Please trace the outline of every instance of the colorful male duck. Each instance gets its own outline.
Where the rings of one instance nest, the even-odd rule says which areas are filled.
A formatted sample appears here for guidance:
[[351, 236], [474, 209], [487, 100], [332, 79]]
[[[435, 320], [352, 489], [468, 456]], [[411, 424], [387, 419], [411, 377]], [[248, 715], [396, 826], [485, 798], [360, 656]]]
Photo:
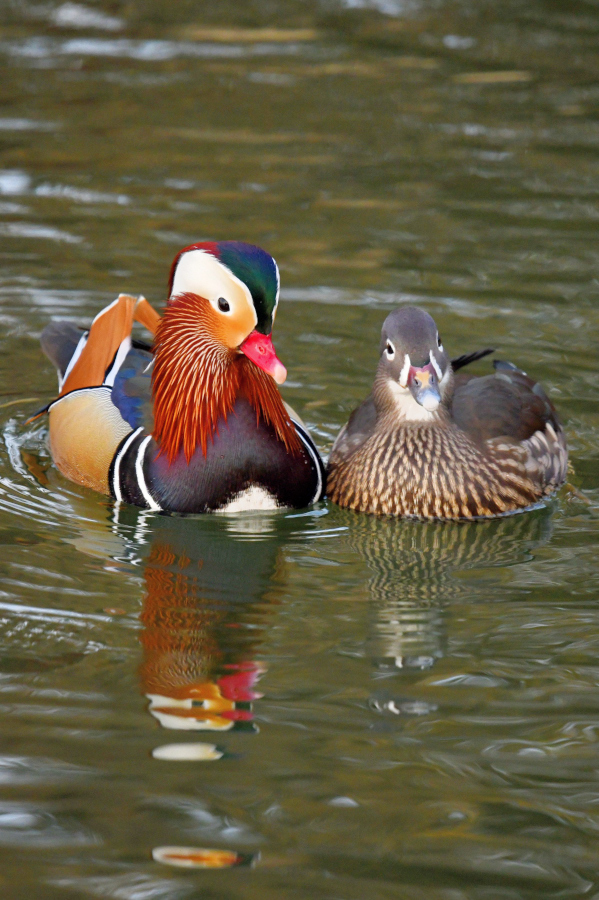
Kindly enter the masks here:
[[478, 377], [454, 372], [493, 351], [487, 350], [450, 360], [442, 344], [436, 324], [429, 314], [418, 308], [403, 307], [392, 312], [383, 323], [379, 362], [372, 393], [354, 412], [337, 437], [329, 458], [327, 492], [330, 499], [342, 506], [377, 514], [435, 519], [465, 519], [500, 516], [528, 508], [556, 490], [565, 481], [568, 458], [565, 436], [554, 407], [541, 386], [511, 363], [495, 361], [495, 374]]
[[[42, 349], [58, 369], [60, 394], [49, 406], [51, 453], [58, 468], [69, 479], [140, 507], [183, 513], [306, 506], [322, 497], [324, 474], [321, 459], [306, 429], [282, 399], [276, 385], [284, 382], [287, 372], [275, 353], [270, 335], [279, 299], [279, 273], [274, 259], [260, 248], [237, 241], [192, 244], [177, 255], [170, 272], [169, 297], [162, 319], [144, 299], [121, 295], [95, 317], [89, 332], [82, 333], [70, 322], [50, 322], [42, 336]], [[153, 347], [131, 338], [132, 322], [138, 321], [156, 336]]]

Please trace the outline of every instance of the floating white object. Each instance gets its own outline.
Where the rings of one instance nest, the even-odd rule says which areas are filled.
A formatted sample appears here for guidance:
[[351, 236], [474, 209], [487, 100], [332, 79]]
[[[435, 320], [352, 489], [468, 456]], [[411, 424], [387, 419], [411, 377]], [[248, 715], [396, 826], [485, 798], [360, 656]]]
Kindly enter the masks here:
[[328, 801], [330, 806], [339, 807], [346, 807], [351, 808], [358, 807], [359, 803], [352, 798], [345, 796], [337, 796]]
[[224, 753], [215, 746], [217, 745], [206, 743], [174, 743], [157, 747], [152, 750], [152, 756], [157, 759], [173, 761], [209, 761], [221, 759]]
[[171, 714], [150, 708], [150, 712], [159, 722], [163, 728], [171, 730], [190, 730], [213, 731], [227, 731], [233, 728], [235, 722], [218, 716], [208, 718], [201, 708], [198, 708], [198, 717]]

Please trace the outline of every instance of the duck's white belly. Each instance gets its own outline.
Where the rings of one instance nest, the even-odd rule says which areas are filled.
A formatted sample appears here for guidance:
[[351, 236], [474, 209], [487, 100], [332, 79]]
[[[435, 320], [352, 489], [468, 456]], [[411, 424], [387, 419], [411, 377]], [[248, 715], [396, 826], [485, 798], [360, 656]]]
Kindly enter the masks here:
[[265, 511], [277, 509], [279, 505], [275, 497], [263, 487], [255, 486], [251, 486], [238, 494], [226, 504], [215, 511], [221, 513], [230, 513], [246, 511]]

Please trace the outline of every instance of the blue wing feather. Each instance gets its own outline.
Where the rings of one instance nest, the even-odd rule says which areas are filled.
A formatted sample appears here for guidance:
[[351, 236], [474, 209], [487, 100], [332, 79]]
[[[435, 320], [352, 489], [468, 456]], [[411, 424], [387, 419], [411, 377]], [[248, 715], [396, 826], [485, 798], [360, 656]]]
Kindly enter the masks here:
[[119, 410], [122, 416], [134, 430], [141, 426], [148, 431], [152, 431], [153, 425], [151, 394], [151, 363], [153, 358], [151, 353], [137, 347], [132, 347], [115, 378], [112, 394], [112, 401]]

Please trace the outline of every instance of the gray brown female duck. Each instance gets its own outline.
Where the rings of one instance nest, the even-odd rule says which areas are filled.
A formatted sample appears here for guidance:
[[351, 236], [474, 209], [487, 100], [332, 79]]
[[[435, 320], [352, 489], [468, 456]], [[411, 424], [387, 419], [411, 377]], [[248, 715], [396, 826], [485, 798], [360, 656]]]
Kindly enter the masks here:
[[381, 355], [371, 395], [353, 413], [334, 443], [328, 466], [327, 495], [341, 506], [376, 514], [441, 519], [467, 519], [499, 516], [527, 509], [556, 490], [565, 480], [568, 459], [565, 437], [554, 408], [541, 386], [510, 363], [495, 361], [495, 374], [477, 377], [455, 371], [493, 351], [487, 350], [450, 360], [443, 347], [434, 319], [421, 309], [404, 307], [392, 312], [384, 322], [380, 348]]

